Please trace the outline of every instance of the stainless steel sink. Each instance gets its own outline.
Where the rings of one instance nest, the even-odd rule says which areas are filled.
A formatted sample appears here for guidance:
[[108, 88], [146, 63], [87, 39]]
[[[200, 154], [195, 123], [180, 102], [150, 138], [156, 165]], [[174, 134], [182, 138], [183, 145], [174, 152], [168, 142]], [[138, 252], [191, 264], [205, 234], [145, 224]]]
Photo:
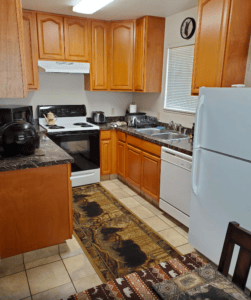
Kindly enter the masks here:
[[136, 131], [143, 134], [150, 135], [156, 134], [161, 132], [161, 130], [156, 128], [146, 128], [142, 129], [135, 129], [135, 131]]
[[154, 137], [167, 140], [176, 139], [180, 139], [189, 138], [189, 136], [183, 134], [175, 133], [161, 133], [159, 134], [153, 134], [152, 137]]

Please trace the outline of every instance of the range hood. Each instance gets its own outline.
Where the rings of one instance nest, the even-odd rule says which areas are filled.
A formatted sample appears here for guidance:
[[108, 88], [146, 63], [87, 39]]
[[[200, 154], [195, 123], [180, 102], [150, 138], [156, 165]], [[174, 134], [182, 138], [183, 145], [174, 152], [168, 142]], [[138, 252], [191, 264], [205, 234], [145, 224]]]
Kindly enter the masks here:
[[90, 73], [90, 64], [88, 63], [67, 62], [59, 61], [43, 61], [39, 60], [38, 62], [38, 66], [43, 69], [43, 71], [51, 73], [77, 73], [86, 74]]

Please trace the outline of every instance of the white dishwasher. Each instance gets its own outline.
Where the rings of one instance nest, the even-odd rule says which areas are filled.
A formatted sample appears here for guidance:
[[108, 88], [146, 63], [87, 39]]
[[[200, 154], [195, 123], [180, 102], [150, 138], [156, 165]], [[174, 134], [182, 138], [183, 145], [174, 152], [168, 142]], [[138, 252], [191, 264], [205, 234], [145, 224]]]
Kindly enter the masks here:
[[161, 173], [160, 194], [160, 198], [159, 207], [167, 213], [179, 221], [186, 226], [189, 227], [190, 209], [190, 200], [192, 188], [191, 183], [191, 177], [192, 157], [188, 155], [182, 153], [162, 146], [161, 153]]

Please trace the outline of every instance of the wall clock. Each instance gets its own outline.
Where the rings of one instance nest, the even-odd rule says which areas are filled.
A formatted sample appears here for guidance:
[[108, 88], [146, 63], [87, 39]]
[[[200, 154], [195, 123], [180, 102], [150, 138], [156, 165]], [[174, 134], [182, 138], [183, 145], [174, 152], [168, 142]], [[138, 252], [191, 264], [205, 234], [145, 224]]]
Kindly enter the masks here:
[[188, 17], [183, 21], [180, 29], [180, 33], [183, 39], [187, 39], [187, 40], [191, 38], [194, 34], [196, 29], [196, 22], [194, 18]]

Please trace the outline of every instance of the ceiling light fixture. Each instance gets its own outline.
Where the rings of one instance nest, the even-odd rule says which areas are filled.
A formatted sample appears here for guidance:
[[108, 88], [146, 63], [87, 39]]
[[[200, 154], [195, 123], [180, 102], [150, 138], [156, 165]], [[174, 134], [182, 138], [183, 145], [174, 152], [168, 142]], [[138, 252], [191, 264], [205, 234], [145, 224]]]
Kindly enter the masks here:
[[83, 0], [73, 7], [73, 11], [79, 13], [88, 14], [92, 14], [110, 3], [115, 0]]

